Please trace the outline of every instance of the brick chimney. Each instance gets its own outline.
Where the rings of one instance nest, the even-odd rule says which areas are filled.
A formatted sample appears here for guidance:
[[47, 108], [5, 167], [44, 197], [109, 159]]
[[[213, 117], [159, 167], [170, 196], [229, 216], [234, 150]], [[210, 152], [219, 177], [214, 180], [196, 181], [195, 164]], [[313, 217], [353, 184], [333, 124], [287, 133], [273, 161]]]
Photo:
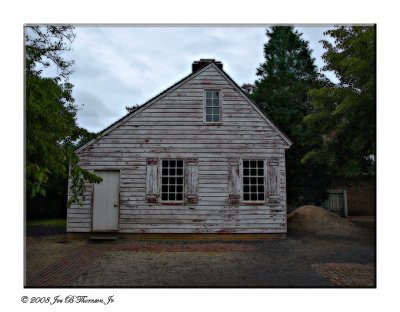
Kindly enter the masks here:
[[196, 72], [202, 68], [206, 66], [211, 63], [215, 63], [220, 69], [223, 69], [223, 64], [219, 61], [214, 60], [216, 59], [201, 59], [198, 61], [194, 61], [192, 65], [192, 71], [193, 73]]

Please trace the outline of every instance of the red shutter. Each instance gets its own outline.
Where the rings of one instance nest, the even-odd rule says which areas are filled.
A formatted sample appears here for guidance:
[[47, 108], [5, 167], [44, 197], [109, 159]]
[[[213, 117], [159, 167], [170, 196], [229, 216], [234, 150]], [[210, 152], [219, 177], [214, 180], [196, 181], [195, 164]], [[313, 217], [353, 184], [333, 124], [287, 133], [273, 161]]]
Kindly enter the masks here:
[[158, 201], [159, 193], [158, 180], [158, 158], [148, 158], [147, 160], [146, 175], [146, 202], [153, 203], [157, 203]]
[[267, 202], [270, 204], [275, 204], [280, 202], [279, 191], [279, 159], [275, 158], [269, 158], [267, 161]]
[[198, 159], [191, 158], [185, 160], [185, 202], [189, 204], [196, 204], [198, 201]]
[[239, 204], [240, 202], [240, 170], [239, 163], [240, 163], [239, 159], [230, 159], [228, 162], [228, 168], [229, 190], [229, 203], [234, 204]]

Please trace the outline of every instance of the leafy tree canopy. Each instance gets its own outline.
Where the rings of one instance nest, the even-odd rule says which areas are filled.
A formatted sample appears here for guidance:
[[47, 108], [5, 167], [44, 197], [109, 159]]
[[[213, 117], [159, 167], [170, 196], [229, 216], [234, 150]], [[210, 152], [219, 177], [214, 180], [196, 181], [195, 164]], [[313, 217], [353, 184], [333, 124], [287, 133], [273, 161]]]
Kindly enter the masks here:
[[330, 174], [353, 179], [375, 174], [376, 132], [376, 105], [375, 82], [376, 70], [375, 47], [375, 27], [367, 26], [341, 26], [324, 33], [334, 39], [334, 44], [326, 40], [321, 41], [326, 51], [323, 56], [326, 65], [323, 70], [333, 71], [339, 80], [338, 84], [310, 90], [309, 95], [311, 99], [312, 110], [303, 120], [313, 139], [313, 148], [304, 155], [302, 163], [324, 164], [328, 167]]
[[264, 45], [264, 50], [265, 62], [259, 65], [256, 73], [259, 78], [255, 83], [255, 89], [252, 95], [253, 99], [264, 108], [265, 113], [276, 123], [290, 136], [293, 136], [294, 129], [301, 120], [305, 114], [309, 112], [310, 105], [307, 96], [307, 92], [311, 87], [315, 86], [321, 78], [314, 63], [314, 59], [311, 56], [311, 51], [308, 46], [308, 42], [302, 39], [301, 34], [296, 31], [290, 26], [275, 26], [265, 31], [270, 40]]
[[[27, 194], [32, 197], [40, 195], [44, 196], [52, 180], [67, 179], [69, 174], [72, 181], [72, 201], [78, 201], [80, 192], [84, 189], [84, 179], [93, 182], [101, 182], [100, 178], [77, 166], [78, 158], [74, 150], [79, 141], [94, 136], [90, 133], [77, 125], [76, 118], [77, 109], [72, 96], [72, 85], [67, 81], [74, 61], [64, 59], [62, 54], [70, 49], [70, 45], [75, 37], [72, 26], [28, 26], [25, 30], [25, 50], [26, 60], [25, 64], [26, 92], [26, 170]], [[57, 71], [56, 77], [48, 78], [42, 77], [42, 70], [51, 66], [55, 67]], [[72, 166], [68, 173], [68, 164]]]
[[317, 204], [325, 187], [326, 181], [323, 168], [317, 168], [308, 164], [300, 164], [301, 157], [309, 150], [309, 136], [313, 134], [309, 132], [302, 125], [303, 118], [310, 112], [312, 107], [307, 93], [310, 89], [325, 85], [329, 85], [329, 81], [319, 73], [312, 57], [308, 42], [303, 39], [300, 33], [290, 26], [276, 26], [268, 28], [266, 34], [269, 40], [264, 46], [265, 62], [259, 65], [256, 73], [259, 78], [254, 85], [243, 85], [242, 87], [262, 109], [266, 115], [286, 133], [294, 143], [287, 153], [287, 179], [289, 204], [294, 205], [313, 202]]

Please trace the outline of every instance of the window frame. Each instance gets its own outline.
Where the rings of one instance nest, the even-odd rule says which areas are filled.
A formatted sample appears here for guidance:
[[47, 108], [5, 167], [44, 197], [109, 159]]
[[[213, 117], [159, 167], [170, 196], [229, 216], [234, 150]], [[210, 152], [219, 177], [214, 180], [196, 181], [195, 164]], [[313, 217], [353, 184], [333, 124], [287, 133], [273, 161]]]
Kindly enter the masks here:
[[[170, 205], [183, 205], [185, 200], [185, 160], [182, 158], [160, 158], [159, 177], [159, 186], [160, 202], [161, 204]], [[162, 197], [163, 192], [162, 187], [163, 186], [162, 179], [164, 177], [170, 178], [170, 176], [168, 172], [168, 176], [163, 176], [163, 171], [162, 173], [163, 165], [163, 161], [173, 161], [171, 160], [178, 161], [182, 161], [182, 176], [178, 176], [182, 178], [182, 200], [163, 200]], [[167, 194], [170, 194], [170, 191], [168, 189]], [[168, 165], [168, 169], [170, 168]], [[177, 176], [174, 177], [177, 178]], [[174, 167], [177, 168], [179, 167]], [[176, 195], [176, 190], [175, 193]]]
[[[219, 125], [223, 123], [223, 94], [221, 89], [204, 89], [203, 94], [203, 123], [210, 125]], [[206, 102], [207, 96], [206, 98], [206, 93], [211, 91], [212, 92], [219, 92], [219, 118], [220, 116], [219, 121], [207, 121], [206, 118], [206, 111], [207, 105], [206, 107]]]
[[[267, 173], [266, 168], [267, 163], [266, 159], [258, 158], [254, 158], [248, 157], [250, 158], [245, 158], [240, 160], [240, 181], [241, 185], [240, 190], [241, 200], [242, 204], [247, 205], [262, 205], [266, 204], [267, 200], [266, 191], [266, 185], [267, 181], [266, 177]], [[264, 193], [264, 199], [262, 200], [245, 200], [244, 197], [244, 185], [243, 181], [244, 177], [244, 161], [263, 161], [263, 169], [264, 173], [263, 177], [264, 189], [263, 195]], [[251, 192], [248, 193], [251, 194]]]

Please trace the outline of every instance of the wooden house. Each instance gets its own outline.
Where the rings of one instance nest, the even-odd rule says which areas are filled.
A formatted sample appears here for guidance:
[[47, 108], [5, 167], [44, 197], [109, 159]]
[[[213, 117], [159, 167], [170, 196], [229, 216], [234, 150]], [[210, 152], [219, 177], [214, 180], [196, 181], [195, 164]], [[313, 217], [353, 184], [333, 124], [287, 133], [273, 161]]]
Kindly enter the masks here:
[[192, 64], [192, 73], [113, 124], [101, 132], [98, 137], [77, 150], [80, 166], [103, 178], [101, 184], [87, 184], [82, 199], [82, 205], [74, 204], [67, 210], [67, 232], [96, 232], [113, 231], [121, 233], [287, 233], [287, 220], [285, 168], [285, 150], [290, 147], [291, 141], [259, 109], [224, 71], [221, 63], [211, 59], [202, 59]]

